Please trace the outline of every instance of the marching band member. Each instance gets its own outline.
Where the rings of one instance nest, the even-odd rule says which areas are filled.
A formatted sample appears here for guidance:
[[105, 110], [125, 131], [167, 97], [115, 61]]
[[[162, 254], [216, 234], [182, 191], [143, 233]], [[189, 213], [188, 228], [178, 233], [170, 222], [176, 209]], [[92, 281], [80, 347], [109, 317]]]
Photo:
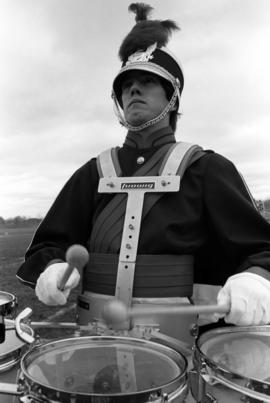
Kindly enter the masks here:
[[[216, 302], [229, 305], [224, 321], [237, 325], [252, 325], [270, 323], [270, 226], [257, 210], [249, 191], [233, 163], [216, 152], [193, 147], [194, 152], [186, 155], [176, 141], [177, 118], [184, 81], [182, 67], [175, 57], [167, 48], [169, 37], [178, 28], [176, 23], [170, 20], [161, 21], [148, 19], [152, 7], [138, 2], [128, 8], [136, 14], [136, 24], [122, 42], [119, 52], [122, 66], [114, 80], [112, 93], [116, 112], [121, 124], [127, 128], [127, 135], [122, 145], [91, 159], [74, 173], [63, 188], [37, 230], [17, 275], [23, 283], [35, 288], [38, 299], [48, 305], [62, 305], [66, 303], [71, 289], [77, 286], [82, 275], [82, 295], [78, 302], [79, 322], [86, 323], [93, 319], [103, 303], [117, 294], [121, 280], [117, 273], [121, 264], [121, 250], [127, 195], [120, 193], [100, 193], [98, 187], [100, 179], [107, 175], [108, 163], [113, 169], [113, 177], [127, 178], [136, 177], [155, 177], [163, 173], [168, 161], [177, 164], [177, 175], [181, 176], [180, 190], [153, 194], [145, 193], [143, 209], [139, 218], [140, 228], [134, 262], [126, 262], [126, 266], [135, 264], [134, 278], [129, 278], [133, 300], [142, 303], [158, 303], [183, 302], [205, 303]], [[81, 244], [89, 249], [90, 259], [82, 274], [74, 270], [63, 291], [57, 289], [66, 269], [65, 254], [68, 247], [74, 244]], [[167, 319], [162, 331], [175, 336], [173, 329], [184, 327], [179, 316], [177, 320]], [[124, 239], [124, 247], [133, 250], [129, 240]], [[148, 184], [136, 184], [138, 192]], [[217, 315], [210, 320], [220, 319]]]

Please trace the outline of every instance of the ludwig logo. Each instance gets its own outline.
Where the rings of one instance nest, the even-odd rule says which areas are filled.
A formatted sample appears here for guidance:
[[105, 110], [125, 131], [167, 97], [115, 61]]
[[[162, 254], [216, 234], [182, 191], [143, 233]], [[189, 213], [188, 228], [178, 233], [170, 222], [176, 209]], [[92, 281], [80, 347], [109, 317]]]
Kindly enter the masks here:
[[132, 189], [136, 190], [145, 189], [154, 189], [155, 187], [155, 183], [153, 182], [141, 182], [143, 183], [137, 182], [139, 183], [133, 182], [135, 183], [122, 183], [121, 185], [121, 189]]

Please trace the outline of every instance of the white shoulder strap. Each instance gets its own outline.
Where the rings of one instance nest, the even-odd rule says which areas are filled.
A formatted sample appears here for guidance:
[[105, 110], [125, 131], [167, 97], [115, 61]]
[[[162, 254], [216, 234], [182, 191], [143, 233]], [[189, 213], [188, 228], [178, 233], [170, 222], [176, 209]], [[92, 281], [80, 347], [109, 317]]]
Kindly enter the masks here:
[[[159, 170], [159, 175], [165, 175], [163, 176], [172, 175], [178, 175], [182, 177], [191, 160], [195, 153], [203, 149], [199, 146], [191, 143], [185, 142], [179, 142], [174, 144], [170, 148], [165, 156], [161, 166]], [[116, 177], [121, 175], [121, 171], [118, 160], [116, 154], [118, 149], [114, 148], [110, 148], [102, 152], [97, 158], [97, 166], [99, 173], [100, 177]]]
[[97, 166], [100, 177], [115, 177], [120, 176], [121, 172], [121, 171], [118, 160], [116, 155], [117, 151], [117, 148], [111, 148], [102, 152], [97, 158]]
[[182, 177], [191, 159], [197, 151], [202, 151], [202, 148], [199, 146], [191, 143], [183, 142], [178, 142], [171, 147], [167, 153], [164, 159], [159, 171], [159, 175], [178, 175]]

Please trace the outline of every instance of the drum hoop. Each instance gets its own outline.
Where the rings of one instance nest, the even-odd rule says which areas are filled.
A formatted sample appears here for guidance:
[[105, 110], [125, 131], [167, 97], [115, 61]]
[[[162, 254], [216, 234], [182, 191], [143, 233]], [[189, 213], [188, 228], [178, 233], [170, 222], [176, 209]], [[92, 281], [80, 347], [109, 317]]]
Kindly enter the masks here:
[[[19, 344], [12, 349], [13, 350], [9, 349], [9, 351], [0, 353], [0, 373], [6, 371], [6, 367], [8, 370], [8, 365], [10, 362], [10, 369], [14, 364], [15, 360], [19, 360], [25, 353], [28, 348], [28, 345], [24, 342], [18, 338]], [[5, 321], [7, 325], [6, 332], [13, 331], [16, 335], [15, 327], [8, 327], [9, 326], [15, 323], [13, 322], [15, 321], [5, 319]], [[32, 336], [34, 335], [34, 331], [28, 325], [24, 324], [24, 325], [29, 331]], [[8, 340], [7, 336], [6, 339]]]
[[8, 299], [7, 301], [1, 304], [0, 305], [0, 315], [4, 316], [9, 315], [16, 306], [17, 304], [17, 298], [12, 294], [8, 292], [0, 291], [0, 297], [2, 296]]
[[21, 356], [24, 351], [24, 347], [26, 347], [26, 344], [23, 344], [23, 341], [22, 344], [19, 346], [18, 346], [12, 350], [9, 351], [1, 354], [0, 357], [0, 373], [1, 371], [1, 365], [4, 360], [6, 362], [9, 358], [13, 359], [14, 357]]
[[[221, 377], [222, 378], [228, 379], [230, 383], [234, 383], [231, 378], [233, 376], [237, 379], [245, 382], [245, 388], [248, 390], [253, 390], [255, 386], [261, 388], [265, 391], [269, 390], [268, 395], [270, 394], [270, 382], [266, 382], [259, 379], [244, 376], [239, 373], [231, 371], [229, 368], [224, 365], [219, 365], [205, 354], [202, 352], [201, 347], [203, 346], [204, 342], [209, 340], [211, 336], [216, 336], [222, 334], [227, 334], [239, 333], [243, 332], [251, 334], [260, 333], [270, 333], [270, 325], [265, 325], [261, 326], [250, 326], [236, 327], [232, 326], [228, 327], [222, 327], [207, 331], [197, 338], [195, 342], [195, 354], [199, 359], [204, 366], [206, 365], [214, 375], [217, 380]], [[236, 389], [238, 384], [235, 383]]]
[[[166, 392], [174, 386], [174, 390], [184, 385], [187, 381], [187, 360], [182, 354], [164, 345], [154, 342], [146, 340], [129, 337], [111, 336], [85, 336], [81, 337], [78, 337], [56, 340], [40, 345], [35, 346], [30, 350], [24, 354], [21, 360], [21, 375], [24, 382], [33, 390], [38, 390], [46, 396], [53, 393], [56, 394], [58, 399], [67, 397], [71, 395], [82, 399], [92, 397], [121, 397], [125, 396], [129, 397], [136, 396], [136, 397], [155, 392], [161, 393], [165, 388]], [[109, 394], [103, 393], [86, 393], [68, 392], [62, 389], [52, 387], [43, 384], [32, 377], [28, 372], [26, 362], [31, 356], [31, 355], [39, 350], [45, 350], [49, 346], [71, 341], [78, 340], [83, 341], [117, 341], [115, 342], [125, 341], [131, 343], [135, 343], [146, 346], [152, 346], [154, 350], [160, 352], [165, 351], [174, 355], [177, 356], [184, 366], [184, 370], [180, 367], [181, 371], [180, 375], [165, 384], [145, 390], [129, 393], [113, 393]], [[179, 364], [170, 357], [169, 358], [179, 366]]]

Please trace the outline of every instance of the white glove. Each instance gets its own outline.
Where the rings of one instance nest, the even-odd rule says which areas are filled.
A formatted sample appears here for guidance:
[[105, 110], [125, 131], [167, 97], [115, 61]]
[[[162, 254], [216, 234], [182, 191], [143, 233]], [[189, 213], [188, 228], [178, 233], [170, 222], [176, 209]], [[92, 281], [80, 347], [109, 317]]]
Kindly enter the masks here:
[[[243, 326], [270, 324], [270, 282], [261, 276], [250, 272], [243, 272], [229, 277], [223, 288], [219, 292], [217, 298], [218, 305], [226, 305], [230, 306], [230, 312], [225, 317], [225, 322]], [[225, 315], [219, 315], [219, 317], [223, 317]]]
[[80, 275], [78, 269], [74, 268], [67, 282], [66, 283], [63, 291], [59, 290], [59, 286], [68, 266], [64, 261], [63, 263], [56, 263], [49, 265], [43, 273], [39, 277], [36, 285], [35, 292], [39, 300], [45, 304], [51, 306], [62, 305], [66, 304], [70, 291], [78, 285], [80, 279]]

